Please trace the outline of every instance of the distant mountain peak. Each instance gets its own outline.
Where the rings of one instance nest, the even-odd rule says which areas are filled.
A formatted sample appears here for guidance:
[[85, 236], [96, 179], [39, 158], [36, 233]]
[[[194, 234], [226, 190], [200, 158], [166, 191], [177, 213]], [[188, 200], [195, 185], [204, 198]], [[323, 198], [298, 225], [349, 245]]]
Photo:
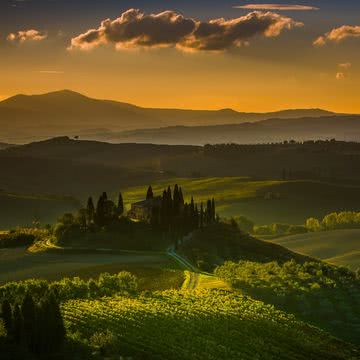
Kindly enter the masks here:
[[66, 96], [87, 98], [88, 97], [78, 92], [76, 92], [72, 90], [66, 89], [62, 89], [64, 90], [61, 90], [50, 92], [47, 93], [42, 95], [42, 96]]

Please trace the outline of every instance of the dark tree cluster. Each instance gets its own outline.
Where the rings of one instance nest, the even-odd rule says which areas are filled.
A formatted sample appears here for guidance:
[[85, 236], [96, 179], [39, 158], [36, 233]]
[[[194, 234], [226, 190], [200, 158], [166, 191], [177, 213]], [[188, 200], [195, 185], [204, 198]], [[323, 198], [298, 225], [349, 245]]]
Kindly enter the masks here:
[[161, 198], [161, 202], [159, 206], [155, 206], [152, 210], [151, 223], [154, 227], [166, 232], [182, 235], [186, 234], [194, 230], [216, 222], [216, 207], [214, 198], [207, 200], [206, 204], [202, 203], [199, 204], [195, 203], [192, 197], [190, 203], [184, 201], [184, 198], [182, 188], [176, 184], [174, 187], [173, 192], [170, 186], [164, 190]]
[[87, 207], [84, 213], [86, 220], [86, 225], [90, 225], [94, 224], [100, 227], [106, 226], [124, 214], [124, 207], [123, 198], [121, 193], [119, 193], [117, 204], [115, 204], [112, 200], [108, 199], [107, 193], [103, 191], [103, 194], [99, 198], [95, 209], [92, 197], [88, 199]]
[[65, 339], [66, 333], [59, 305], [54, 295], [50, 294], [37, 303], [34, 302], [33, 298], [30, 294], [26, 294], [21, 304], [11, 304], [8, 300], [4, 300], [2, 304], [2, 317], [8, 340], [18, 346], [26, 349], [32, 353], [37, 355], [52, 354], [58, 352], [62, 347]]
[[360, 144], [356, 142], [337, 141], [336, 139], [330, 139], [328, 140], [309, 140], [305, 141], [287, 140], [280, 142], [257, 144], [238, 144], [234, 143], [216, 144], [206, 144], [204, 147], [204, 154], [208, 156], [217, 156], [221, 157], [224, 156], [229, 157], [233, 156], [235, 157], [245, 153], [266, 153], [270, 151], [288, 151], [309, 152], [320, 152], [340, 154], [351, 153], [359, 153], [360, 149]]

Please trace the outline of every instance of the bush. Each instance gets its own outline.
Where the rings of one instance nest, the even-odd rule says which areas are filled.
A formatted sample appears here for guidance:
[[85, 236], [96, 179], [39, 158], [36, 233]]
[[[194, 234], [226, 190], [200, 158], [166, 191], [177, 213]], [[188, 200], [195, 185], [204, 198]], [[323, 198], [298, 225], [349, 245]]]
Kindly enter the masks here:
[[135, 293], [138, 287], [136, 277], [127, 272], [121, 272], [114, 275], [105, 273], [100, 275], [98, 279], [92, 279], [85, 281], [77, 277], [71, 279], [67, 278], [54, 282], [49, 282], [45, 280], [37, 280], [33, 279], [19, 282], [12, 282], [0, 287], [0, 301], [7, 299], [12, 302], [21, 302], [26, 293], [30, 294], [35, 299], [40, 299], [45, 296], [48, 292], [52, 292], [56, 294], [59, 301], [65, 301], [71, 299], [80, 299], [93, 298], [123, 294]]
[[29, 246], [33, 244], [37, 238], [35, 234], [27, 233], [26, 233], [15, 231], [16, 232], [11, 232], [7, 234], [1, 234], [0, 237], [0, 248], [11, 248], [25, 246]]
[[253, 221], [249, 219], [244, 216], [238, 216], [240, 217], [236, 217], [235, 219], [238, 224], [239, 228], [243, 231], [248, 233], [252, 233], [255, 225]]

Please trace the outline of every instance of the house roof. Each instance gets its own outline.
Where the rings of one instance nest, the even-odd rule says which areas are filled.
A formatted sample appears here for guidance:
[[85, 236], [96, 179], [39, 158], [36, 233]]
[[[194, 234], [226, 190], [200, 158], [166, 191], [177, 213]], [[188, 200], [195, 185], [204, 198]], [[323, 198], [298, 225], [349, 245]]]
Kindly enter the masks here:
[[150, 207], [160, 205], [162, 198], [161, 196], [158, 196], [151, 199], [148, 199], [138, 202], [132, 204], [133, 206], [146, 207]]

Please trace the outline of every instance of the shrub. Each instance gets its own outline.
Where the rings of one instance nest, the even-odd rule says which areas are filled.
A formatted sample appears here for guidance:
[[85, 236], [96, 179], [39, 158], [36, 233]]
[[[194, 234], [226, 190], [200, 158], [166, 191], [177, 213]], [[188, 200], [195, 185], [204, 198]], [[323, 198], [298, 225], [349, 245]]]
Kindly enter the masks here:
[[40, 299], [45, 296], [48, 292], [52, 292], [56, 294], [59, 301], [65, 301], [71, 299], [75, 299], [94, 298], [106, 296], [111, 296], [119, 294], [131, 294], [137, 292], [137, 278], [128, 272], [121, 272], [113, 275], [105, 273], [100, 275], [98, 279], [91, 279], [87, 281], [81, 279], [77, 277], [73, 278], [65, 278], [59, 281], [53, 282], [49, 282], [45, 280], [37, 280], [33, 279], [17, 282], [12, 282], [0, 287], [0, 301], [7, 299], [12, 302], [21, 302], [24, 296], [28, 293], [35, 299]]

